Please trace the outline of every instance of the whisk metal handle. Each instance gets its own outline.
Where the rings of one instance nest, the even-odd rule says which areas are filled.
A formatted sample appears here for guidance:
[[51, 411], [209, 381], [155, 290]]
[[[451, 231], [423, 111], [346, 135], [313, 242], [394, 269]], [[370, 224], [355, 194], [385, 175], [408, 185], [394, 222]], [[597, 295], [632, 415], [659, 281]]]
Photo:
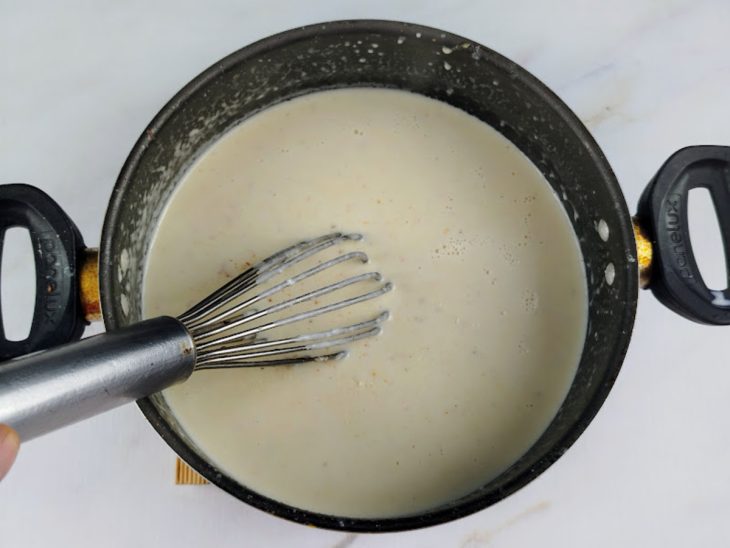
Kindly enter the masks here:
[[0, 423], [8, 424], [17, 430], [24, 441], [154, 393], [188, 378], [193, 372], [196, 356], [193, 340], [184, 326], [175, 318], [159, 317], [108, 333], [95, 336], [70, 344], [0, 363]]

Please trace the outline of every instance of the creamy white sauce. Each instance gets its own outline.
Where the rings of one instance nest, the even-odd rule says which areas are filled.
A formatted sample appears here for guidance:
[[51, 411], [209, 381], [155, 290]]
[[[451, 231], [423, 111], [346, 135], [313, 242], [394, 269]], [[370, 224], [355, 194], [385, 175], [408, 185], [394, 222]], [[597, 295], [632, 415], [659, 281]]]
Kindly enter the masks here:
[[149, 255], [144, 287], [145, 316], [179, 313], [253, 262], [299, 240], [338, 230], [362, 232], [366, 240], [352, 247], [366, 251], [373, 258], [370, 265], [395, 283], [396, 289], [382, 299], [332, 320], [343, 324], [386, 308], [393, 314], [380, 337], [352, 344], [347, 359], [329, 364], [247, 370], [198, 372], [186, 383], [165, 391], [165, 398], [188, 434], [219, 468], [253, 490], [300, 508], [341, 516], [378, 517], [404, 515], [428, 509], [470, 492], [499, 474], [525, 452], [550, 423], [570, 387], [582, 349], [587, 315], [586, 283], [578, 244], [562, 206], [538, 170], [511, 144], [489, 126], [451, 106], [413, 94], [391, 90], [351, 89], [311, 94], [271, 108], [240, 124], [205, 153], [186, 174], [163, 217]]

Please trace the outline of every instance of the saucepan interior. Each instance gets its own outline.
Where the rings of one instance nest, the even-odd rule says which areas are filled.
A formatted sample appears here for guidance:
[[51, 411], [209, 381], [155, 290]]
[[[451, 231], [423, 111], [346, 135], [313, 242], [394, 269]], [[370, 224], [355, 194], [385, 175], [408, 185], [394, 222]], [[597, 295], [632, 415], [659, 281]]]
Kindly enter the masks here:
[[[629, 341], [637, 295], [637, 274], [634, 242], [627, 206], [604, 156], [579, 120], [556, 96], [523, 69], [481, 45], [439, 30], [403, 23], [376, 21], [347, 21], [305, 27], [270, 37], [230, 55], [197, 77], [167, 104], [138, 140], [118, 179], [104, 224], [101, 258], [101, 286], [104, 317], [108, 330], [142, 320], [142, 284], [146, 256], [157, 221], [184, 171], [210, 144], [243, 119], [274, 104], [314, 91], [351, 86], [383, 87], [407, 90], [449, 103], [490, 124], [523, 151], [542, 172], [561, 199], [579, 241], [584, 259], [590, 305], [587, 337], [577, 374], [567, 397], [550, 426], [526, 454], [500, 476], [470, 494], [434, 510], [417, 515], [378, 520], [326, 516], [297, 509], [254, 493], [213, 467], [180, 426], [160, 394], [141, 401], [139, 405], [151, 423], [176, 452], [211, 481], [245, 502], [282, 517], [327, 528], [372, 531], [400, 530], [430, 525], [463, 516], [500, 500], [541, 473], [567, 449], [588, 424], [604, 400], [618, 372]], [[609, 228], [607, 240], [596, 228], [601, 220]]]

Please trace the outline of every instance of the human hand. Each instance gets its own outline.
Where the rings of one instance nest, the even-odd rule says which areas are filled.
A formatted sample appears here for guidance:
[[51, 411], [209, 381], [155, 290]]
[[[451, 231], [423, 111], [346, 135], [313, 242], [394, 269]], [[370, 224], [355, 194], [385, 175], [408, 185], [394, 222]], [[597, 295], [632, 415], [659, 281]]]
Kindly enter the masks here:
[[17, 432], [8, 426], [0, 424], [0, 480], [4, 477], [12, 465], [18, 452], [20, 441]]

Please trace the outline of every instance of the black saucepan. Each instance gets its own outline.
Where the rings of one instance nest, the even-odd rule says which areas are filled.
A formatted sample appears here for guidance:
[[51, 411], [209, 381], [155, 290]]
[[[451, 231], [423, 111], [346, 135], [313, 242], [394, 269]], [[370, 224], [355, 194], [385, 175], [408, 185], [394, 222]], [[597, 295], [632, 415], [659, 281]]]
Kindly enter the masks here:
[[[692, 253], [687, 224], [687, 195], [690, 188], [706, 187], [712, 195], [727, 249], [730, 245], [730, 148], [711, 146], [690, 147], [677, 152], [661, 168], [642, 196], [634, 225], [614, 175], [604, 155], [580, 120], [557, 96], [527, 71], [491, 50], [465, 38], [431, 28], [396, 22], [358, 20], [322, 24], [291, 30], [252, 44], [216, 63], [180, 91], [144, 130], [122, 169], [112, 195], [103, 227], [99, 265], [101, 307], [106, 328], [110, 330], [141, 320], [142, 281], [148, 247], [160, 214], [185, 169], [211, 144], [240, 121], [269, 106], [314, 91], [351, 86], [387, 87], [408, 90], [451, 104], [487, 122], [522, 150], [538, 167], [560, 197], [581, 245], [589, 291], [589, 325], [579, 368], [568, 394], [550, 426], [528, 452], [498, 477], [462, 498], [420, 514], [384, 519], [356, 519], [312, 513], [270, 499], [248, 489], [214, 467], [181, 428], [160, 394], [139, 401], [139, 406], [159, 434], [186, 461], [210, 481], [245, 502], [277, 516], [326, 528], [357, 531], [396, 531], [428, 526], [462, 517], [497, 502], [534, 479], [564, 453], [588, 425], [607, 396], [618, 373], [631, 336], [640, 277], [667, 306], [690, 319], [709, 324], [730, 324], [730, 292], [706, 288]], [[30, 186], [10, 185], [0, 191], [0, 229], [18, 226], [29, 227], [35, 251], [38, 280], [36, 312], [28, 340], [17, 342], [1, 341], [0, 354], [6, 358], [80, 337], [84, 324], [83, 311], [93, 305], [80, 306], [80, 272], [89, 272], [79, 231], [51, 199]]]

